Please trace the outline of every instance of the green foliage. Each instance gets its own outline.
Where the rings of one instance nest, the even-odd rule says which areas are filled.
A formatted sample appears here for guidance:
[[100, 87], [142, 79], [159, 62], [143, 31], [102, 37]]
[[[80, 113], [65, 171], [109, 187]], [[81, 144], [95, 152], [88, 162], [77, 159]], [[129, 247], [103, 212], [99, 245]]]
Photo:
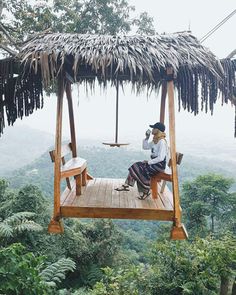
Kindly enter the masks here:
[[80, 258], [80, 278], [82, 283], [86, 285], [91, 286], [97, 281], [101, 279], [102, 275], [101, 268], [107, 266], [112, 266], [116, 265], [117, 257], [119, 257], [120, 253], [122, 235], [111, 220], [101, 220], [103, 219], [94, 221], [82, 224], [83, 223], [76, 223], [73, 230], [76, 232], [80, 231], [86, 240], [86, 248]]
[[42, 215], [45, 211], [48, 205], [48, 204], [47, 200], [43, 197], [42, 193], [38, 187], [34, 185], [26, 185], [20, 189], [14, 201], [13, 208], [14, 212], [18, 212], [22, 210], [24, 208], [25, 211], [34, 212], [38, 214], [38, 215]]
[[186, 242], [159, 242], [153, 250], [153, 254], [150, 261], [153, 269], [153, 274], [150, 281], [153, 290], [156, 290], [151, 294], [164, 294], [162, 295], [176, 294], [180, 295], [183, 294], [206, 295], [211, 294], [217, 295], [220, 284], [220, 278], [222, 275], [227, 276], [234, 274], [236, 253], [236, 240], [231, 236], [224, 236], [220, 241], [212, 238], [204, 239], [198, 239], [192, 243]]
[[8, 183], [6, 180], [2, 179], [0, 179], [0, 205], [1, 203], [0, 210], [0, 220], [3, 219], [5, 219], [11, 213], [12, 201], [14, 194], [9, 190]]
[[13, 244], [6, 248], [0, 249], [0, 292], [4, 294], [12, 295], [19, 294], [24, 294], [31, 295], [40, 294], [44, 295], [50, 294], [50, 291], [44, 282], [40, 277], [39, 268], [42, 264], [44, 259], [43, 257], [35, 257], [33, 253], [25, 253], [24, 248], [21, 244]]
[[51, 287], [55, 287], [57, 283], [59, 283], [63, 280], [65, 279], [65, 274], [67, 271], [71, 271], [75, 270], [75, 262], [68, 258], [61, 258], [61, 259], [54, 263], [48, 266], [42, 271], [39, 274], [42, 279], [46, 284], [47, 285]]
[[37, 257], [31, 252], [26, 252], [24, 247], [20, 244], [13, 244], [8, 247], [0, 249], [0, 292], [11, 295], [20, 294], [34, 295], [39, 294], [45, 295], [52, 294], [56, 294], [54, 292], [58, 284], [65, 279], [65, 272], [72, 271], [75, 269], [75, 263], [70, 259], [63, 258], [52, 264], [45, 267], [46, 258], [42, 256]]
[[5, 201], [6, 201], [6, 191], [8, 187], [8, 182], [4, 179], [0, 179], [0, 201], [1, 203]]
[[199, 176], [193, 181], [188, 181], [183, 184], [182, 195], [182, 206], [187, 209], [183, 211], [185, 212], [187, 221], [187, 227], [191, 230], [193, 235], [205, 236], [208, 231], [214, 233], [220, 230], [220, 223], [223, 216], [231, 214], [231, 210], [233, 209], [235, 203], [235, 199], [233, 194], [229, 193], [229, 189], [233, 183], [232, 179], [224, 177], [220, 175], [212, 174], [207, 174], [205, 175]]
[[147, 284], [148, 286], [148, 271], [143, 265], [138, 267], [133, 267], [125, 268], [115, 271], [108, 267], [104, 269], [105, 277], [102, 281], [98, 282], [93, 289], [92, 294], [97, 295], [110, 295], [108, 294], [117, 295], [142, 295], [147, 295], [151, 294], [148, 289]]
[[[25, 35], [29, 35], [35, 32], [40, 32], [50, 28], [50, 30], [54, 32], [77, 33], [90, 33], [109, 34], [126, 33], [130, 31], [135, 20], [131, 18], [131, 13], [135, 10], [134, 6], [130, 6], [127, 0], [92, 0], [88, 1], [84, 0], [54, 0], [53, 2], [46, 0], [42, 2], [37, 1], [15, 0], [13, 1], [4, 1], [6, 9], [11, 15], [12, 19], [11, 23], [7, 22], [6, 13], [3, 16], [4, 25], [8, 31], [10, 31], [17, 40], [23, 40]], [[145, 12], [136, 18], [136, 25], [140, 31], [142, 26], [153, 31], [153, 20]]]
[[0, 222], [0, 241], [2, 237], [3, 238], [7, 238], [5, 239], [16, 237], [23, 232], [29, 232], [34, 231], [39, 232], [37, 231], [42, 231], [42, 227], [38, 224], [33, 221], [34, 220], [28, 220], [35, 216], [35, 213], [29, 212], [18, 212], [7, 218], [4, 221]]
[[134, 23], [137, 27], [137, 33], [143, 35], [154, 35], [155, 33], [155, 31], [153, 23], [153, 18], [149, 16], [147, 12], [144, 12], [140, 14], [139, 18], [136, 19], [135, 18]]

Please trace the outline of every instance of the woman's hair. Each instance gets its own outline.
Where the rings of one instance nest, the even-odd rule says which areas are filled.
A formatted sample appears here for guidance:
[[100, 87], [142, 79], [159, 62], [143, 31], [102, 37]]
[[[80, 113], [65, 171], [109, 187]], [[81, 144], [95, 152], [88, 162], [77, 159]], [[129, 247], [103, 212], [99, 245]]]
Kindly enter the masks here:
[[158, 143], [159, 140], [167, 138], [166, 137], [166, 133], [161, 131], [158, 129], [153, 129], [153, 141], [155, 144]]

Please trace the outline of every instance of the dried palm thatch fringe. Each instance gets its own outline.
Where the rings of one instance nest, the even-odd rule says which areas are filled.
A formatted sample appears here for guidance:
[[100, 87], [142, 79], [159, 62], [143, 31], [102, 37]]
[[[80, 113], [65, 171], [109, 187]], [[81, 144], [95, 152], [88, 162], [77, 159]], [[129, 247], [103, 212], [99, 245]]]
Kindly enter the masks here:
[[[235, 61], [227, 60], [219, 61], [207, 48], [203, 47], [195, 37], [188, 33], [150, 36], [121, 36], [66, 34], [43, 34], [27, 43], [22, 49], [19, 55], [23, 67], [19, 74], [18, 81], [14, 98], [17, 103], [15, 112], [12, 104], [13, 115], [8, 117], [11, 123], [15, 121], [15, 117], [30, 113], [41, 104], [42, 83], [46, 87], [61, 73], [65, 74], [65, 78], [73, 82], [85, 83], [88, 89], [93, 89], [96, 79], [101, 86], [106, 87], [108, 82], [115, 84], [117, 80], [121, 83], [130, 82], [137, 93], [144, 89], [149, 93], [153, 91], [158, 91], [163, 80], [167, 80], [166, 70], [169, 66], [173, 69], [175, 85], [178, 91], [179, 109], [182, 107], [195, 114], [202, 110], [213, 112], [213, 106], [221, 92], [223, 99], [226, 104], [229, 100], [236, 105], [233, 94], [235, 90]], [[22, 91], [27, 99], [22, 99]], [[5, 99], [7, 104], [9, 99]]]
[[36, 109], [43, 107], [42, 84], [40, 70], [37, 74], [33, 73], [30, 73], [26, 75], [23, 74], [23, 69], [20, 69], [20, 61], [13, 59], [5, 59], [0, 61], [0, 136], [5, 126], [5, 120], [4, 115], [6, 114], [8, 125], [13, 125], [13, 124], [17, 118], [21, 118], [30, 114]]

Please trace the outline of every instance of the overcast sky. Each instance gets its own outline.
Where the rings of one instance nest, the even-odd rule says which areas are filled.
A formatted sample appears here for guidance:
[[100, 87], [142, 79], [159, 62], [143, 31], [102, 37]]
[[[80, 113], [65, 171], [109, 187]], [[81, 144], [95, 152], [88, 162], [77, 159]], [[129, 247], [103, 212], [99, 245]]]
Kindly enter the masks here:
[[[203, 36], [211, 29], [236, 8], [236, 0], [217, 1], [209, 0], [200, 0], [196, 1], [186, 0], [172, 0], [168, 1], [146, 0], [130, 0], [130, 3], [136, 7], [136, 13], [146, 11], [154, 18], [156, 30], [160, 33], [164, 32], [168, 33], [181, 31], [191, 29], [192, 33], [199, 38]], [[77, 88], [74, 87], [74, 100], [76, 119], [76, 126], [79, 139], [85, 138], [105, 140], [109, 141], [114, 138], [115, 122], [115, 90], [109, 88], [106, 93], [97, 89], [96, 93], [87, 97], [82, 86], [79, 91], [79, 100]], [[197, 141], [209, 138], [218, 142], [219, 138], [233, 140], [234, 114], [234, 109], [230, 105], [221, 107], [220, 102], [216, 107], [214, 115], [207, 114], [201, 114], [196, 117], [184, 111], [176, 114], [177, 141], [182, 139], [192, 141], [197, 140]], [[153, 94], [147, 99], [145, 94], [137, 97], [131, 92], [130, 85], [125, 88], [125, 95], [121, 93], [120, 97], [119, 120], [119, 133], [120, 141], [128, 141], [133, 142], [143, 138], [143, 135], [149, 124], [154, 123], [159, 120], [159, 98]], [[236, 39], [235, 35], [236, 21], [236, 15], [235, 15], [203, 43], [208, 47], [220, 58], [226, 57], [232, 51], [236, 48]], [[44, 109], [38, 111], [28, 118], [24, 118], [22, 122], [18, 121], [15, 125], [20, 125], [25, 124], [54, 134], [55, 120], [56, 101], [55, 97], [45, 98], [45, 105]], [[68, 118], [64, 115], [64, 136], [68, 135]], [[8, 136], [6, 131], [3, 136]]]

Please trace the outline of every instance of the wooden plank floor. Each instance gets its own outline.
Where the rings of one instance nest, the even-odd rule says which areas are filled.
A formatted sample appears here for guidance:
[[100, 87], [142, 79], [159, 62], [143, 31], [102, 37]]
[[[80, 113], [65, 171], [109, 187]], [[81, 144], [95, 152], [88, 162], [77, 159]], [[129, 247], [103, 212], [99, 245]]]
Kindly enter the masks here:
[[89, 181], [86, 187], [82, 187], [82, 195], [76, 197], [75, 186], [73, 182], [71, 191], [66, 188], [61, 197], [61, 213], [62, 217], [96, 218], [132, 219], [159, 220], [173, 220], [173, 196], [167, 186], [162, 194], [159, 193], [158, 199], [153, 199], [150, 197], [144, 200], [140, 200], [137, 198], [138, 192], [136, 187], [130, 189], [130, 191], [125, 191], [119, 192], [114, 189], [124, 183], [123, 179], [96, 178]]

